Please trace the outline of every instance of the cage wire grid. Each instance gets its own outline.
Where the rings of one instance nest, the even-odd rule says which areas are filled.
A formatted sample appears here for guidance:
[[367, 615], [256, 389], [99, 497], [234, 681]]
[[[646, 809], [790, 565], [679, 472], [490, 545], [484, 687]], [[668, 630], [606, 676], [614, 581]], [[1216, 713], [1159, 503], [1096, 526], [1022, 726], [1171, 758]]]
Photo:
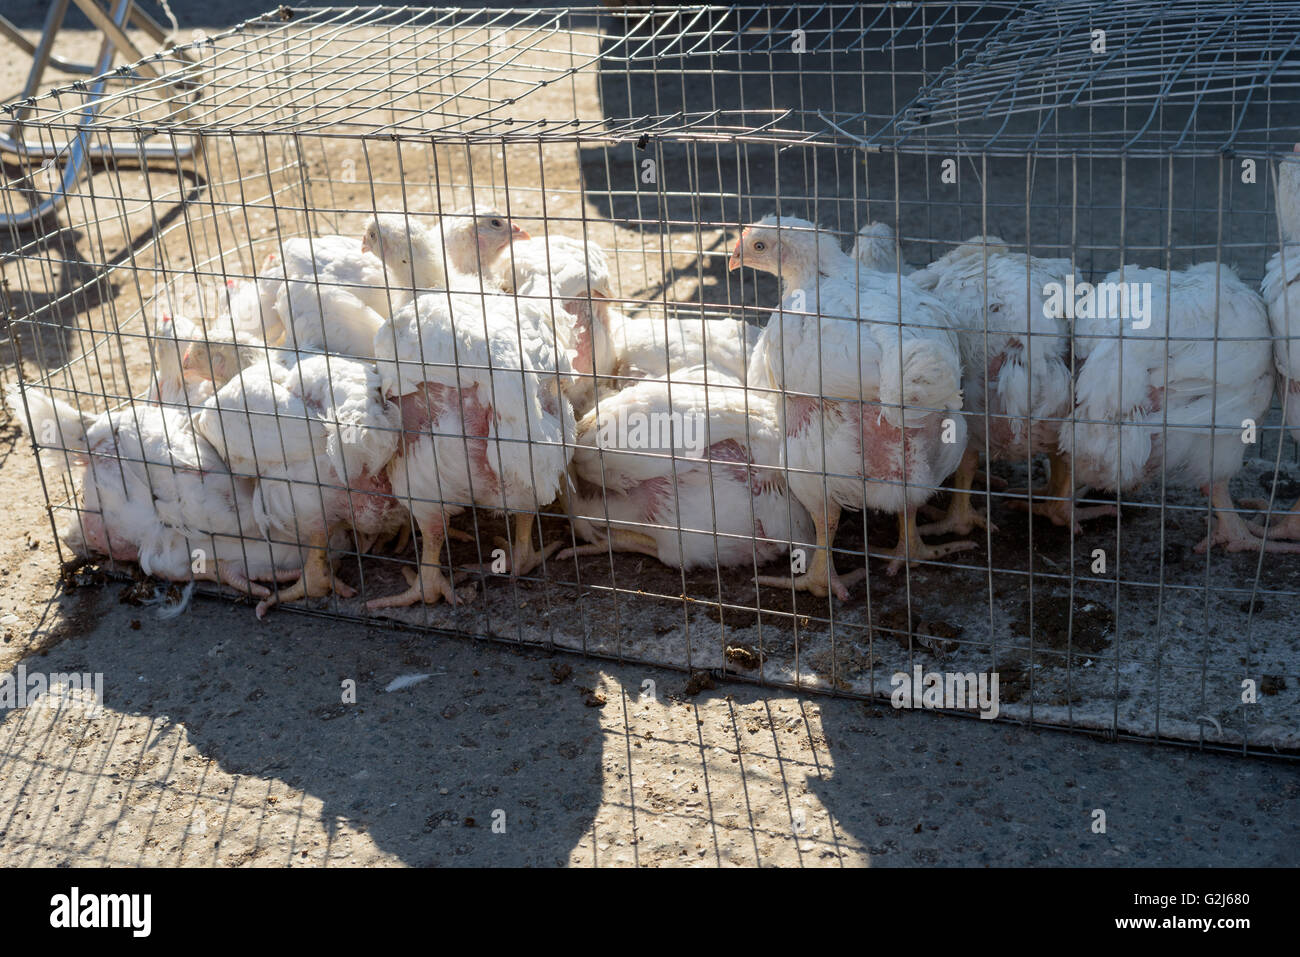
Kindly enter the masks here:
[[[1065, 259], [1085, 282], [1122, 267], [1230, 264], [1255, 289], [1281, 239], [1276, 193], [1279, 159], [1300, 136], [1292, 3], [1147, 5], [1056, 2], [525, 10], [297, 9], [265, 16], [105, 77], [100, 94], [83, 82], [6, 108], [28, 138], [65, 154], [70, 143], [197, 142], [195, 161], [101, 166], [67, 192], [62, 219], [9, 237], [7, 303], [16, 366], [33, 386], [91, 416], [113, 411], [127, 431], [148, 431], [154, 377], [189, 354], [222, 352], [233, 300], [292, 247], [337, 233], [357, 239], [368, 216], [395, 210], [447, 241], [470, 202], [538, 236], [583, 240], [586, 271], [608, 259], [608, 293], [518, 289], [504, 363], [422, 355], [402, 359], [426, 372], [545, 393], [562, 382], [558, 329], [572, 316], [615, 310], [660, 349], [682, 329], [746, 359], [781, 298], [780, 276], [727, 268], [740, 230], [770, 213], [807, 218], [845, 248], [868, 221], [896, 225], [890, 264], [929, 265], [974, 235], [998, 235], [1024, 262], [1025, 305], [1034, 297], [1026, 253]], [[750, 500], [742, 532], [717, 528], [722, 479], [783, 485], [786, 525], [795, 525], [791, 479], [864, 481], [857, 472], [756, 458], [763, 403], [819, 403], [822, 390], [777, 387], [680, 360], [660, 399], [700, 393], [707, 446], [695, 457], [668, 449], [595, 448], [596, 470], [649, 468], [677, 514], [707, 500], [703, 522], [615, 518], [605, 500], [587, 522], [656, 535], [678, 552], [703, 535], [714, 560], [739, 548], [750, 556], [729, 566], [685, 569], [593, 539], [597, 555], [545, 560], [521, 576], [491, 572], [498, 536], [513, 550], [527, 521], [537, 539], [573, 548], [588, 543], [558, 508], [476, 493], [425, 500], [462, 509], [448, 567], [468, 573], [473, 600], [367, 613], [361, 601], [400, 592], [420, 553], [386, 554], [358, 533], [328, 540], [339, 578], [361, 593], [284, 605], [325, 618], [507, 640], [834, 694], [888, 696], [896, 672], [999, 672], [1002, 717], [1094, 732], [1293, 757], [1297, 748], [1296, 610], [1300, 565], [1293, 555], [1187, 556], [1212, 522], [1204, 497], [1159, 473], [1137, 488], [1081, 494], [1077, 507], [1115, 506], [1119, 514], [1073, 529], [1009, 510], [1010, 494], [988, 486], [974, 494], [1001, 527], [968, 534], [978, 547], [885, 574], [880, 559], [896, 538], [893, 515], [847, 511], [832, 551], [840, 570], [866, 565], [866, 581], [844, 602], [754, 582], [790, 571], [791, 537], [763, 533]], [[1275, 399], [1233, 485], [1241, 498], [1262, 487], [1276, 526], [1294, 496], [1295, 444]], [[107, 488], [133, 471], [146, 486], [207, 469], [185, 429], [187, 447], [164, 435], [154, 456], [111, 448], [81, 466]], [[535, 435], [528, 419], [519, 434], [488, 444], [470, 429], [430, 430], [453, 455], [524, 453], [535, 486], [539, 459], [593, 452], [572, 434]], [[216, 465], [228, 487], [286, 484], [260, 466], [309, 424], [328, 434], [343, 425], [333, 407], [246, 415], [273, 423], [274, 438], [248, 466]], [[382, 488], [356, 496], [350, 462], [330, 477], [315, 459], [294, 484], [310, 493], [305, 512], [342, 509], [351, 523]], [[44, 445], [42, 478], [56, 528], [102, 521], [51, 461], [75, 445], [66, 434]], [[5, 212], [16, 213], [59, 180], [59, 163], [20, 159], [6, 169]], [[239, 562], [305, 541], [300, 516], [270, 533], [236, 508]], [[360, 285], [315, 273], [298, 281], [285, 324]], [[521, 317], [535, 303], [549, 312], [548, 367], [525, 366]], [[1041, 444], [984, 467], [1042, 493]], [[610, 368], [592, 398], [594, 418], [640, 382], [637, 369]], [[236, 381], [286, 359], [289, 339], [238, 359]], [[708, 439], [740, 395], [742, 455]], [[1211, 424], [1162, 415], [1164, 434], [1223, 433], [1212, 383]], [[327, 374], [374, 355], [325, 343], [317, 351]], [[453, 301], [477, 322], [494, 292], [475, 280]], [[952, 475], [921, 481], [906, 473], [868, 483], [954, 492]], [[1213, 357], [1269, 336], [1220, 335], [1217, 298]], [[384, 277], [377, 312], [394, 312], [410, 288]], [[1032, 423], [1056, 431], [1094, 421], [1053, 409]], [[851, 318], [903, 332], [901, 303], [889, 314]], [[1074, 368], [1098, 336], [1076, 331], [1067, 357]], [[1198, 337], [1163, 332], [1165, 387], [1172, 351]], [[189, 383], [175, 405], [186, 420], [201, 406]], [[389, 421], [372, 428], [405, 444], [414, 431]], [[818, 382], [845, 357], [817, 349]], [[170, 317], [201, 321], [194, 333], [165, 333]], [[883, 413], [886, 404], [858, 388], [849, 401]], [[1240, 701], [1245, 677], [1265, 689], [1254, 706]], [[977, 252], [986, 290], [994, 240]], [[109, 574], [133, 577], [132, 562], [106, 560]], [[1108, 53], [1092, 53], [1096, 29], [1105, 29]], [[286, 386], [309, 390], [301, 363]], [[1027, 354], [1051, 338], [1028, 329]], [[784, 317], [815, 316], [816, 310], [783, 305]], [[1241, 182], [1243, 161], [1257, 164], [1256, 182]], [[922, 336], [941, 325], [905, 317]], [[1000, 415], [981, 410], [985, 437]]]

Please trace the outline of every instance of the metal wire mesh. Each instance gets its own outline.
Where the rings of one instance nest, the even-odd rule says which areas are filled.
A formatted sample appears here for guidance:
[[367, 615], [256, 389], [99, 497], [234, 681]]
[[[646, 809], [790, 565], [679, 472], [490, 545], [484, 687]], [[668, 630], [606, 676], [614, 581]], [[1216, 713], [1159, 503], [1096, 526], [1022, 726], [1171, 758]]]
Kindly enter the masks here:
[[1171, 3], [1115, 2], [1101, 4], [1061, 0], [1035, 6], [967, 59], [951, 67], [902, 111], [897, 125], [879, 137], [902, 148], [920, 139], [927, 149], [958, 144], [997, 155], [1051, 155], [1123, 153], [1158, 157], [1172, 153], [1209, 155], [1229, 151], [1268, 153], [1292, 144], [1278, 135], [1288, 123], [1269, 109], [1290, 101], [1300, 70], [1296, 54], [1300, 13], [1293, 3]]
[[[8, 108], [26, 136], [54, 150], [151, 142], [149, 162], [102, 164], [68, 190], [61, 220], [9, 235], [11, 338], [28, 386], [77, 410], [41, 437], [45, 495], [70, 548], [129, 576], [140, 563], [177, 582], [233, 570], [287, 593], [319, 525], [338, 589], [285, 607], [326, 617], [541, 644], [831, 693], [890, 696], [899, 674], [999, 675], [1002, 717], [1256, 752], [1295, 751], [1300, 701], [1294, 642], [1300, 559], [1191, 547], [1214, 527], [1205, 496], [1170, 463], [1174, 445], [1242, 433], [1241, 417], [1220, 422], [1219, 365], [1278, 339], [1263, 326], [1231, 331], [1219, 287], [1210, 296], [1209, 414], [1159, 403], [1156, 466], [1143, 482], [1081, 495], [1077, 507], [1117, 511], [1076, 528], [1020, 511], [992, 479], [973, 496], [999, 527], [964, 532], [973, 548], [928, 558], [903, 541], [902, 570], [888, 575], [898, 517], [866, 507], [883, 488], [944, 500], [961, 486], [952, 469], [888, 468], [815, 449], [791, 453], [792, 419], [848, 408], [863, 436], [897, 413], [940, 427], [956, 410], [871, 391], [903, 364], [903, 348], [874, 359], [834, 338], [845, 327], [943, 340], [953, 320], [912, 314], [910, 273], [985, 235], [960, 294], [977, 318], [960, 338], [971, 448], [992, 475], [1044, 492], [1043, 461], [1061, 431], [1099, 423], [1087, 409], [1034, 407], [1026, 447], [998, 456], [991, 438], [1012, 413], [971, 404], [973, 367], [994, 379], [992, 268], [1018, 262], [1024, 315], [1045, 296], [1031, 259], [1060, 259], [1078, 283], [1101, 281], [1110, 270], [1228, 264], [1254, 290], [1279, 247], [1278, 160], [1300, 137], [1300, 111], [1292, 85], [1295, 4], [1191, 4], [1151, 11], [1134, 4], [891, 4], [502, 11], [327, 8], [271, 14], [106, 77], [101, 94], [79, 84]], [[867, 223], [897, 224], [878, 233], [881, 310], [856, 307], [815, 328], [806, 366], [766, 378], [751, 361], [764, 345], [782, 354], [786, 324], [817, 318], [820, 286], [791, 290], [788, 263], [762, 273], [739, 251], [741, 230], [776, 212], [791, 244], [824, 229], [828, 274]], [[370, 282], [315, 268], [283, 282], [294, 258], [324, 262], [336, 235], [359, 244], [372, 216], [395, 211], [409, 237], [432, 235], [441, 283], [416, 276], [414, 239], [384, 247], [389, 269]], [[1269, 497], [1273, 538], [1294, 495], [1295, 445], [1275, 403], [1248, 440], [1231, 491]], [[765, 583], [815, 561], [812, 523], [830, 518], [825, 495], [793, 489], [856, 482], [833, 543], [835, 565], [866, 578], [842, 601]], [[21, 158], [6, 171], [5, 212], [17, 213], [59, 185], [61, 164]], [[435, 563], [463, 600], [367, 610]], [[1158, 335], [1150, 387], [1167, 392], [1179, 345], [1207, 340], [1172, 321]], [[369, 340], [324, 317], [339, 294], [367, 301], [381, 332]], [[1078, 328], [1060, 359], [1077, 376], [1105, 335]], [[634, 440], [619, 413], [663, 412], [661, 441]], [[266, 282], [276, 302], [233, 337], [231, 317]], [[205, 494], [226, 503], [224, 527], [179, 521]], [[194, 162], [158, 163], [157, 143], [198, 144]], [[368, 438], [392, 448], [381, 463], [337, 451]], [[549, 283], [519, 281], [528, 248], [540, 249]], [[1018, 340], [1028, 362], [1054, 340], [1031, 323]], [[495, 248], [484, 236], [496, 220], [532, 234]], [[165, 527], [171, 548], [143, 554], [149, 523]], [[480, 237], [459, 266], [450, 254], [464, 226]], [[1094, 24], [1104, 25], [1112, 55], [1090, 53]], [[580, 553], [543, 552], [533, 568], [527, 538]], [[231, 382], [208, 400], [219, 356]], [[1135, 361], [1120, 344], [1113, 387]], [[566, 267], [584, 276], [578, 292], [561, 288]], [[136, 512], [111, 515], [114, 488]], [[445, 458], [470, 477], [454, 490]], [[426, 347], [441, 318], [451, 337]], [[258, 434], [238, 459], [239, 429]], [[101, 445], [77, 440], [98, 421]], [[160, 385], [189, 370], [168, 400]], [[372, 394], [371, 417], [348, 418]], [[233, 595], [206, 578], [199, 590]]]

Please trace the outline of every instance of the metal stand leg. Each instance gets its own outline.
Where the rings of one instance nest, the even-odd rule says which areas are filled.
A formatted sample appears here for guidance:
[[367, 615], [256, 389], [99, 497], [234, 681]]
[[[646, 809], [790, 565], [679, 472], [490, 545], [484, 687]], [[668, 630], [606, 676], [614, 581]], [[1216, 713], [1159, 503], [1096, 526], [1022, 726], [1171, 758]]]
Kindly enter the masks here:
[[[62, 205], [89, 160], [109, 158], [132, 158], [147, 162], [150, 158], [187, 159], [194, 155], [198, 143], [182, 147], [172, 144], [117, 146], [110, 144], [92, 146], [89, 142], [89, 129], [98, 107], [98, 100], [106, 85], [102, 78], [90, 88], [90, 101], [82, 115], [81, 131], [70, 145], [30, 144], [22, 136], [22, 121], [28, 110], [20, 107], [14, 114], [15, 120], [8, 134], [0, 134], [0, 149], [26, 159], [67, 156], [59, 187], [40, 203], [22, 212], [0, 213], [0, 227], [23, 227], [40, 220]], [[161, 26], [133, 5], [133, 0], [113, 0], [111, 12], [105, 12], [95, 0], [75, 0], [77, 5], [104, 35], [96, 63], [75, 70], [99, 76], [110, 70], [117, 49], [141, 62], [145, 56], [129, 39], [123, 29], [128, 22], [134, 22], [160, 43], [167, 37]], [[70, 0], [52, 0], [38, 45], [33, 47], [19, 35], [20, 45], [32, 49], [33, 63], [20, 98], [25, 99], [36, 94], [46, 68], [53, 62], [65, 68], [52, 54], [53, 43], [69, 8]], [[141, 70], [155, 77], [162, 75], [158, 67], [148, 61], [138, 64]], [[0, 27], [0, 32], [11, 34], [12, 26], [6, 20]]]
[[[2, 34], [26, 53], [35, 56], [39, 48], [27, 40], [11, 21], [0, 15], [0, 34]], [[62, 72], [81, 75], [94, 75], [94, 65], [73, 63], [47, 54], [49, 63]], [[67, 0], [56, 0], [47, 16], [47, 29], [50, 18], [55, 16], [56, 8], [66, 9]], [[25, 86], [23, 96], [29, 95]], [[62, 13], [58, 13], [58, 19], [62, 19]]]
[[[147, 14], [137, 5], [133, 5], [130, 15], [130, 22], [148, 34], [153, 40], [161, 45], [166, 41], [167, 35], [163, 27]], [[29, 55], [35, 55], [37, 48], [18, 29], [10, 20], [0, 14], [0, 34]], [[73, 63], [56, 56], [50, 56], [48, 62], [61, 72], [79, 75], [95, 75], [94, 65]], [[23, 94], [30, 95], [34, 90]], [[65, 8], [67, 3], [60, 4]], [[61, 20], [62, 14], [57, 18]]]

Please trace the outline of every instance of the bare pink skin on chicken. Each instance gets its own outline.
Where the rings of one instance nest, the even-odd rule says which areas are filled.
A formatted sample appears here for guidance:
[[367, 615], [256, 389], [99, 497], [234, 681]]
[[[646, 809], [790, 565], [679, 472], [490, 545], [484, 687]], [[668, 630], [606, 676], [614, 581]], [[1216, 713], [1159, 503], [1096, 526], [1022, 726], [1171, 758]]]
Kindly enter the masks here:
[[641, 521], [649, 523], [663, 524], [665, 516], [665, 510], [671, 508], [674, 503], [673, 494], [673, 484], [670, 478], [664, 475], [642, 481], [631, 488], [626, 493], [628, 500], [640, 506], [638, 514]]
[[752, 480], [752, 473], [749, 467], [752, 460], [744, 446], [734, 439], [727, 439], [709, 446], [705, 457], [716, 466], [725, 463], [729, 466], [724, 470], [736, 483], [750, 486], [752, 495], [759, 495], [761, 490], [757, 485], [756, 479]]
[[576, 354], [571, 364], [575, 371], [582, 374], [589, 375], [594, 371], [594, 357], [593, 334], [591, 326], [589, 311], [583, 308], [582, 304], [570, 301], [565, 303], [564, 309], [580, 321], [576, 325], [576, 339], [575, 344]]
[[[1151, 451], [1143, 471], [1142, 481], [1144, 482], [1156, 476], [1159, 472], [1163, 455], [1163, 433], [1152, 434], [1151, 443]], [[1150, 415], [1161, 411], [1163, 407], [1164, 387], [1151, 386], [1148, 390], [1147, 400], [1140, 408], [1145, 414]]]
[[[864, 402], [859, 409], [861, 427], [860, 431], [865, 472], [869, 478], [892, 482], [900, 482], [904, 479], [903, 462], [915, 462], [914, 444], [921, 429], [906, 430], [892, 426], [880, 416], [874, 407]], [[902, 447], [901, 455], [897, 453], [901, 441]]]
[[607, 306], [604, 302], [605, 296], [593, 290], [587, 290], [592, 301], [588, 302], [586, 298], [565, 301], [564, 309], [577, 320], [575, 327], [575, 347], [576, 355], [571, 363], [576, 372], [589, 375], [594, 372], [594, 335], [593, 322], [598, 321], [604, 326], [608, 325]]
[[720, 463], [736, 463], [727, 469], [727, 473], [739, 484], [747, 484], [754, 497], [784, 491], [785, 487], [779, 471], [772, 469], [755, 469], [749, 451], [738, 440], [728, 439], [708, 447], [708, 455], [716, 466]]
[[[914, 462], [914, 444], [921, 429], [902, 429], [891, 425], [879, 415], [879, 405], [869, 403], [825, 401], [826, 414], [848, 420], [852, 415], [852, 407], [857, 405], [860, 424], [860, 443], [858, 449], [866, 478], [895, 482], [903, 480], [902, 461]], [[818, 399], [796, 396], [786, 398], [786, 432], [791, 437], [800, 436], [811, 424], [821, 405]], [[902, 456], [896, 454], [901, 440], [903, 447]]]
[[792, 437], [801, 435], [809, 426], [820, 407], [820, 402], [815, 398], [804, 396], [787, 396], [785, 402], [785, 415], [786, 435]]
[[385, 469], [373, 474], [366, 468], [359, 476], [349, 476], [348, 505], [354, 528], [362, 535], [372, 534], [382, 528], [391, 512], [400, 506], [393, 495], [391, 481]]
[[107, 556], [115, 561], [132, 562], [137, 561], [139, 557], [138, 549], [134, 545], [118, 541], [110, 541], [110, 537], [102, 516], [98, 513], [85, 511], [78, 516], [79, 526], [88, 552]]
[[[638, 517], [643, 521], [656, 524], [665, 524], [675, 508], [674, 483], [672, 475], [663, 475], [642, 481], [629, 488], [625, 494], [627, 499], [639, 506]], [[765, 490], [766, 483], [751, 482], [750, 458], [742, 445], [735, 440], [729, 439], [709, 446], [704, 457], [716, 467], [723, 467], [736, 483], [750, 485], [752, 493], [757, 496]], [[591, 494], [599, 494], [598, 488], [591, 485]], [[682, 468], [689, 464], [683, 459]]]
[[429, 433], [430, 429], [452, 410], [458, 410], [467, 447], [476, 494], [490, 495], [499, 492], [499, 479], [489, 461], [487, 437], [495, 417], [493, 408], [479, 399], [477, 382], [469, 389], [462, 389], [440, 383], [426, 382], [398, 399], [403, 429], [402, 445], [403, 451], [412, 442]]

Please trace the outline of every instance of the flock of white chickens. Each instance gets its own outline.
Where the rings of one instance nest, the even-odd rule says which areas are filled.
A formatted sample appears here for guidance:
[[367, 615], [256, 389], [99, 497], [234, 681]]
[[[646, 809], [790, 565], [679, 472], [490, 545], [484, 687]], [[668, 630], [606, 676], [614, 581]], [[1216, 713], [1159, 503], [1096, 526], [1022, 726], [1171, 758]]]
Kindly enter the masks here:
[[[1300, 551], [1300, 511], [1263, 529], [1242, 519], [1227, 484], [1243, 462], [1242, 422], [1262, 419], [1277, 387], [1300, 441], [1300, 338], [1289, 325], [1300, 320], [1300, 153], [1279, 178], [1281, 246], [1258, 294], [1227, 267], [1205, 262], [1174, 273], [1128, 265], [1106, 280], [1151, 283], [1152, 322], [1140, 330], [1116, 317], [1069, 320], [1044, 307], [1046, 288], [1080, 279], [1067, 260], [1032, 258], [993, 237], [978, 237], [918, 271], [900, 270], [892, 230], [880, 223], [864, 227], [851, 254], [807, 220], [770, 216], [742, 231], [729, 268], [753, 267], [781, 279], [781, 300], [762, 329], [735, 319], [635, 319], [621, 311], [604, 251], [593, 242], [555, 235], [536, 240], [496, 210], [467, 208], [429, 225], [403, 213], [372, 216], [362, 235], [286, 239], [256, 278], [232, 287], [218, 317], [165, 320], [152, 338], [152, 382], [147, 399], [89, 417], [35, 388], [24, 389], [25, 421], [47, 460], [72, 475], [80, 506], [63, 536], [78, 553], [136, 562], [145, 573], [171, 580], [211, 579], [258, 598], [258, 617], [275, 603], [354, 591], [334, 574], [338, 555], [403, 550], [418, 529], [420, 558], [401, 593], [370, 598], [369, 609], [466, 600], [441, 560], [453, 517], [475, 507], [508, 514], [512, 535], [482, 571], [526, 575], [568, 542], [535, 542], [537, 513], [555, 504], [569, 516], [578, 544], [555, 557], [635, 551], [674, 567], [761, 566], [800, 548], [794, 576], [758, 576], [758, 583], [845, 598], [864, 569], [838, 576], [830, 552], [843, 509], [896, 512], [901, 530], [888, 570], [975, 547], [970, 540], [928, 544], [921, 535], [964, 534], [988, 524], [969, 493], [980, 460], [1022, 462], [1042, 452], [1050, 463], [1049, 497], [1028, 507], [1061, 525], [1114, 511], [1074, 507], [1078, 489], [1129, 490], [1156, 479], [1203, 489], [1215, 514], [1212, 534], [1198, 547]], [[652, 450], [620, 445], [616, 423], [638, 414], [705, 422], [705, 441]], [[917, 527], [918, 510], [944, 485], [955, 489], [942, 519]]]

